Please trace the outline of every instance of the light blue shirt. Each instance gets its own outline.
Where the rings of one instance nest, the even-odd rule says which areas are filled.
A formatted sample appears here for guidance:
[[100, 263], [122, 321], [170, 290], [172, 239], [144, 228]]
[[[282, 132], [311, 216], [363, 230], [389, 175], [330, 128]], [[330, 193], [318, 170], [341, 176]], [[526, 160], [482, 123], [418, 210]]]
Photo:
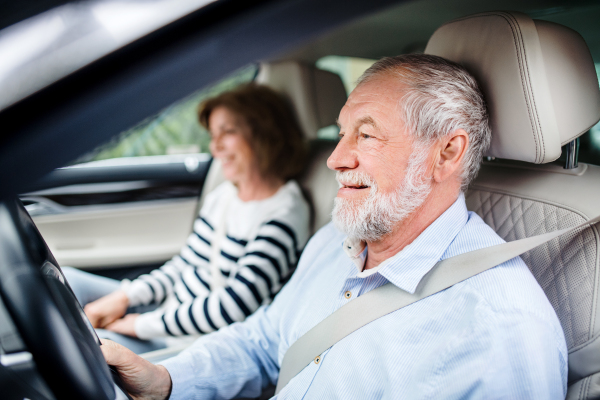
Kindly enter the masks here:
[[[567, 383], [567, 348], [558, 318], [542, 290], [522, 260], [516, 258], [439, 293], [378, 319], [349, 335], [323, 353], [319, 363], [311, 362], [278, 394], [281, 399], [565, 399]], [[323, 319], [348, 302], [388, 282], [413, 293], [422, 277], [441, 259], [504, 242], [501, 238], [475, 214], [467, 211], [463, 195], [411, 244], [382, 264], [375, 273], [361, 272], [343, 249], [344, 236], [330, 224], [321, 229], [308, 243], [295, 273], [270, 306], [264, 306], [243, 323], [237, 323], [201, 338], [190, 348], [176, 357], [164, 362], [173, 380], [172, 399], [213, 399], [259, 396], [262, 388], [277, 381], [279, 368], [286, 351], [297, 339]]]

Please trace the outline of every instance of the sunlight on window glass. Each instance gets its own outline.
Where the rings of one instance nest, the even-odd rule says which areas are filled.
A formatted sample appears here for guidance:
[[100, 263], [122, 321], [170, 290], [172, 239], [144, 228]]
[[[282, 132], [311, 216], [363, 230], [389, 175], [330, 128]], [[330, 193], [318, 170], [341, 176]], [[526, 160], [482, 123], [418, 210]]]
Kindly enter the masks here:
[[[316, 67], [339, 75], [348, 94], [355, 88], [356, 82], [366, 69], [370, 67], [376, 60], [351, 57], [335, 56], [327, 56], [320, 59], [316, 62]], [[321, 139], [338, 140], [339, 129], [337, 125], [332, 125], [320, 129], [317, 133], [317, 137]]]
[[327, 56], [318, 60], [316, 63], [317, 68], [329, 71], [338, 74], [341, 78], [348, 94], [355, 88], [357, 79], [361, 76], [363, 72], [373, 64], [377, 60], [351, 57], [335, 56]]
[[[589, 136], [590, 134], [590, 143], [593, 147], [595, 149], [600, 149], [600, 123], [598, 123], [590, 129]], [[595, 66], [599, 82], [600, 80], [600, 64], [596, 63]]]
[[132, 128], [116, 136], [112, 140], [80, 158], [75, 163], [79, 163], [125, 157], [132, 157], [200, 153], [208, 153], [210, 139], [207, 131], [197, 121], [197, 108], [202, 101], [226, 91], [231, 90], [244, 83], [252, 81], [256, 75], [257, 65], [251, 65], [236, 72], [228, 77], [209, 87], [201, 90], [178, 102], [166, 108], [157, 115], [151, 117]]

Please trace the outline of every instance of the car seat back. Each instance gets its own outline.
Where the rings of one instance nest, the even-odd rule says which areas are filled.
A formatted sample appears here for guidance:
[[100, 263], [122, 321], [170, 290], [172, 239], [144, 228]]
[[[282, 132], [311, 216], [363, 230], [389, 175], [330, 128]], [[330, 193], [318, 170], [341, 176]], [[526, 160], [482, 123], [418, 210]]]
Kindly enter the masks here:
[[[508, 12], [490, 12], [474, 15], [449, 22], [438, 29], [427, 44], [426, 53], [437, 55], [462, 64], [478, 79], [489, 107], [492, 131], [492, 143], [478, 177], [471, 185], [466, 196], [468, 209], [477, 212], [505, 241], [514, 240], [572, 226], [600, 214], [600, 167], [582, 164], [576, 168], [566, 169], [557, 163], [547, 164], [560, 157], [561, 147], [584, 133], [600, 119], [600, 92], [593, 62], [589, 50], [580, 35], [570, 29], [550, 22], [533, 20], [523, 14]], [[521, 256], [547, 295], [561, 322], [569, 352], [568, 399], [600, 399], [600, 283], [599, 254], [600, 236], [596, 227], [589, 227], [555, 239]]]

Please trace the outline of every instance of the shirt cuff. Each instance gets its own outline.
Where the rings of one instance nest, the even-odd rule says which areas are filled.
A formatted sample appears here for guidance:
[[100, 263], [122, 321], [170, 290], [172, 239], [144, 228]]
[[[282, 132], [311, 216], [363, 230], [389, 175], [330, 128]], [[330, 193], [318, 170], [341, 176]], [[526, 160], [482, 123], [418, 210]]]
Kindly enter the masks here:
[[167, 336], [162, 318], [163, 312], [158, 310], [154, 311], [141, 314], [135, 319], [134, 328], [136, 336], [140, 339], [145, 340], [153, 339], [154, 338]]
[[157, 363], [164, 366], [170, 374], [172, 385], [171, 392], [169, 400], [174, 400], [195, 398], [195, 394], [191, 392], [194, 390], [194, 380], [195, 376], [193, 371], [186, 365], [179, 360], [178, 357], [173, 357]]
[[149, 304], [152, 300], [152, 293], [150, 288], [147, 283], [137, 280], [131, 281], [128, 279], [121, 280], [120, 289], [125, 292], [129, 301], [128, 307], [135, 307], [144, 304]]

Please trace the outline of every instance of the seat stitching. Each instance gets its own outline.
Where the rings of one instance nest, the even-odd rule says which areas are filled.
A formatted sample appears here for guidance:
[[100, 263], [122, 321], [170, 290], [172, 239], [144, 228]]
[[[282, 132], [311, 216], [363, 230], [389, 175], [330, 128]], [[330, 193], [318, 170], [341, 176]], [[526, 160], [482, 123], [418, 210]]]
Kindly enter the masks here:
[[596, 253], [594, 256], [595, 262], [594, 275], [594, 292], [592, 301], [593, 303], [593, 308], [592, 319], [590, 329], [589, 338], [591, 338], [595, 329], [598, 298], [598, 281], [599, 277], [598, 270], [598, 265], [599, 261], [598, 254], [599, 239], [597, 231], [595, 229], [591, 229], [592, 234], [595, 239], [596, 245], [594, 248]]
[[[502, 230], [505, 225], [513, 215], [514, 208], [511, 207], [511, 199], [507, 199], [509, 203], [508, 205], [510, 209], [510, 210], [507, 216], [503, 219], [501, 221], [498, 225], [497, 223], [495, 228], [496, 232]], [[500, 203], [503, 199], [501, 196], [498, 196], [492, 207], [494, 207]], [[493, 211], [491, 214], [494, 219], [495, 219]]]
[[[523, 62], [527, 63], [527, 60], [522, 61], [522, 56], [518, 50], [522, 48], [522, 52], [525, 53], [523, 41], [519, 42], [516, 36], [516, 31], [515, 27], [519, 28], [518, 30], [520, 34], [520, 29], [513, 16], [507, 13], [501, 12], [493, 12], [489, 13], [485, 13], [458, 19], [451, 21], [447, 24], [442, 25], [439, 29], [444, 26], [452, 23], [469, 19], [479, 18], [489, 16], [497, 16], [503, 18], [510, 27], [513, 38], [513, 42], [517, 51], [515, 52], [519, 66], [519, 72], [521, 79], [521, 84], [523, 91], [523, 95], [528, 111], [528, 115], [532, 131], [532, 135], [535, 145], [535, 159], [537, 164], [544, 158], [540, 158], [537, 132], [535, 122], [531, 117], [535, 114], [537, 119], [537, 113], [533, 112], [532, 113], [530, 101], [528, 98], [528, 94], [530, 91], [527, 87], [528, 80], [526, 79]], [[519, 46], [520, 43], [523, 47]]]
[[[581, 335], [573, 336], [578, 333], [578, 329], [573, 329], [577, 326], [574, 313], [570, 312], [573, 306], [573, 299], [565, 299], [559, 294], [565, 292], [557, 287], [569, 287], [565, 266], [578, 257], [582, 257], [584, 264], [590, 264], [586, 261], [594, 258], [592, 253], [597, 253], [595, 249], [590, 248], [590, 244], [596, 235], [596, 229], [592, 228], [592, 236], [585, 231], [590, 227], [579, 230], [570, 235], [571, 239], [566, 243], [562, 240], [557, 240], [546, 244], [539, 250], [543, 251], [550, 264], [543, 268], [535, 268], [543, 275], [539, 276], [542, 282], [548, 282], [544, 289], [558, 301], [557, 307], [563, 315], [567, 313], [570, 318], [564, 320], [568, 325], [566, 330], [570, 330], [570, 341], [576, 343], [582, 339]], [[510, 229], [513, 233], [523, 234], [522, 230], [526, 226], [525, 221], [526, 215], [531, 215], [532, 208], [539, 204], [542, 208], [541, 212], [545, 217], [538, 219], [539, 223], [532, 229], [538, 233], [543, 229], [547, 233], [549, 225], [563, 226], [558, 223], [563, 221], [561, 216], [565, 213], [573, 213], [576, 220], [581, 219], [587, 219], [582, 213], [564, 206], [526, 198], [522, 196], [508, 195], [489, 190], [482, 190], [478, 188], [472, 188], [471, 193], [475, 201], [479, 200], [477, 207], [487, 220], [491, 219], [495, 222], [501, 222], [498, 230], [507, 228], [510, 221], [515, 226]], [[493, 211], [504, 201], [509, 201], [510, 213], [506, 219], [497, 220], [498, 214]], [[560, 253], [558, 258], [549, 256], [555, 253], [550, 251], [552, 243], [560, 248], [573, 247], [574, 252]], [[573, 282], [580, 288], [590, 286], [589, 272], [583, 279]], [[592, 332], [593, 321], [589, 320], [587, 336]], [[533, 258], [535, 251], [530, 251], [523, 256]], [[594, 302], [586, 306], [595, 310], [598, 305]]]
[[582, 393], [583, 387], [585, 382], [583, 382], [580, 386], [579, 395], [579, 399], [583, 398], [582, 397]]
[[473, 185], [474, 190], [481, 190], [500, 195], [511, 196], [519, 198], [533, 201], [561, 208], [575, 213], [587, 220], [590, 218], [586, 214], [581, 211], [570, 206], [559, 202], [553, 202], [543, 199], [532, 197], [511, 191], [492, 188], [488, 188], [484, 186], [478, 185]]
[[[513, 223], [513, 227], [517, 225], [517, 222], [522, 220], [522, 217], [518, 217], [518, 220], [514, 220], [510, 219], [514, 216], [514, 212], [519, 206], [518, 202], [515, 207], [511, 207], [510, 212], [506, 219], [501, 226], [502, 229], [509, 220]], [[532, 203], [525, 211], [522, 211], [521, 215], [523, 216], [525, 212], [529, 211], [533, 205]], [[510, 198], [509, 201], [509, 205], [510, 207], [511, 200]], [[525, 237], [527, 236], [522, 236]]]
[[500, 230], [500, 229], [504, 222], [503, 221], [499, 223], [497, 220], [493, 210], [498, 204], [502, 199], [500, 196], [497, 200], [494, 200], [493, 196], [489, 196], [490, 209], [489, 210], [489, 215], [491, 215], [492, 219], [494, 222], [494, 230], [496, 231]]
[[[536, 162], [542, 161], [540, 160], [538, 152], [538, 131], [536, 127], [535, 121], [532, 117], [537, 119], [537, 113], [531, 109], [530, 101], [529, 96], [533, 97], [529, 75], [527, 72], [529, 71], [526, 53], [522, 33], [518, 24], [512, 15], [508, 14], [504, 17], [509, 23], [517, 50], [522, 49], [522, 55], [518, 50], [516, 53], [519, 63], [521, 79], [521, 83], [524, 93], [524, 97], [528, 111], [528, 114], [532, 130], [536, 154]], [[539, 120], [537, 120], [537, 121], [539, 125]]]

